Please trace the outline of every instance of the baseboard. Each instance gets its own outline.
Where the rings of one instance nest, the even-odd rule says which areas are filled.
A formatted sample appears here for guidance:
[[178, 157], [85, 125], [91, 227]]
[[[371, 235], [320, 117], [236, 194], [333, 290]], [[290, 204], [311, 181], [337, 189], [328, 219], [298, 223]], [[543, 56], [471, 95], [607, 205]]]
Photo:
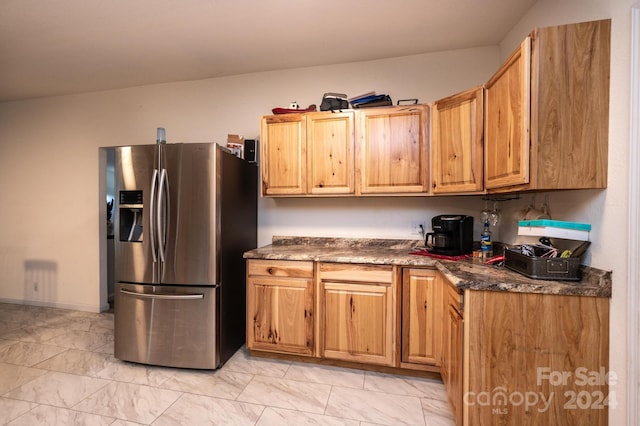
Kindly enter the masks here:
[[20, 299], [16, 299], [0, 298], [0, 303], [4, 303], [24, 305], [48, 307], [79, 311], [99, 313], [105, 311], [109, 309], [109, 305], [103, 306], [95, 305], [73, 304], [62, 303], [45, 301], [41, 301]]

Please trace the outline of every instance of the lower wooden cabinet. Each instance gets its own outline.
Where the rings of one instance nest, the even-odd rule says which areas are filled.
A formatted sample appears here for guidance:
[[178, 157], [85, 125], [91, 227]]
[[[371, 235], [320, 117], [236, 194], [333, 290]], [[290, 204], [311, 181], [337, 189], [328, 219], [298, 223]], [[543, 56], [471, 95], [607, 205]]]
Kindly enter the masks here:
[[464, 351], [464, 414], [463, 424], [468, 425], [596, 425], [608, 425], [608, 409], [616, 404], [615, 388], [609, 389], [610, 379], [614, 385], [618, 379], [609, 370], [609, 299], [598, 297], [466, 290], [465, 294]]
[[392, 266], [349, 265], [332, 263], [320, 263], [318, 267], [318, 310], [320, 345], [320, 356], [325, 358], [391, 366], [395, 365], [395, 318], [396, 308], [394, 270]]
[[452, 406], [457, 425], [462, 425], [463, 403], [463, 326], [462, 304], [463, 296], [451, 285], [447, 282], [443, 283], [444, 291], [444, 307], [445, 313], [443, 319], [443, 345], [441, 373], [447, 392], [447, 396]]
[[442, 301], [443, 279], [441, 273], [436, 270], [428, 269], [408, 268], [403, 271], [402, 294], [402, 333], [401, 366], [416, 369], [427, 369], [420, 366], [440, 366], [441, 362], [442, 342], [442, 328], [443, 305]]
[[313, 262], [285, 261], [247, 260], [247, 348], [254, 350], [261, 350], [302, 355], [314, 355], [315, 346], [314, 331], [314, 295]]
[[465, 290], [464, 295], [437, 270], [394, 266], [248, 259], [247, 264], [247, 346], [250, 350], [317, 357], [338, 364], [343, 361], [389, 367], [440, 372], [458, 425], [507, 424], [584, 425], [606, 425], [609, 405], [615, 403], [615, 391], [609, 393], [608, 380], [609, 320], [609, 298], [471, 290]]

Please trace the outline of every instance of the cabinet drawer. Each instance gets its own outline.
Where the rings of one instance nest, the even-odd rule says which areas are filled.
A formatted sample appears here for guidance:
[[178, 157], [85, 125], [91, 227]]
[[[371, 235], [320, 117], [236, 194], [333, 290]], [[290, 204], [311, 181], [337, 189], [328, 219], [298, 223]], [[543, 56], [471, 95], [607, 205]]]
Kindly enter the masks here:
[[380, 266], [328, 263], [319, 263], [319, 272], [321, 280], [329, 280], [357, 282], [393, 284], [393, 266]]
[[267, 260], [254, 260], [250, 259], [247, 263], [247, 275], [252, 276], [258, 275], [261, 276], [285, 277], [300, 278], [309, 278], [313, 277], [313, 262], [309, 261], [289, 261]]

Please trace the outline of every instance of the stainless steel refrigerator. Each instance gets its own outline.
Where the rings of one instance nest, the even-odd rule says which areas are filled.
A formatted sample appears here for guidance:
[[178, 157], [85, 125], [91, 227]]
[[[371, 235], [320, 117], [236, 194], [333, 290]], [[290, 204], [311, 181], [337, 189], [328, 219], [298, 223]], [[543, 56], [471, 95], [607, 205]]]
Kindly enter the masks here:
[[116, 200], [114, 220], [115, 228], [115, 358], [146, 364], [199, 369], [215, 369], [222, 365], [245, 341], [245, 264], [242, 253], [257, 246], [257, 166], [234, 156], [228, 150], [212, 143], [187, 143], [128, 146], [116, 148], [115, 168]]

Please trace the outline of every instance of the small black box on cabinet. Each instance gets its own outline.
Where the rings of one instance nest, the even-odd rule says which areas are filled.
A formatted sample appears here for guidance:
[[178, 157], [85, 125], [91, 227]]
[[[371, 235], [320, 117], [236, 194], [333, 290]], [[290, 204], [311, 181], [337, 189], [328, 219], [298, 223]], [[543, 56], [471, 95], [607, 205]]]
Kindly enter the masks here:
[[244, 157], [246, 161], [253, 163], [258, 163], [258, 140], [253, 139], [244, 139]]

